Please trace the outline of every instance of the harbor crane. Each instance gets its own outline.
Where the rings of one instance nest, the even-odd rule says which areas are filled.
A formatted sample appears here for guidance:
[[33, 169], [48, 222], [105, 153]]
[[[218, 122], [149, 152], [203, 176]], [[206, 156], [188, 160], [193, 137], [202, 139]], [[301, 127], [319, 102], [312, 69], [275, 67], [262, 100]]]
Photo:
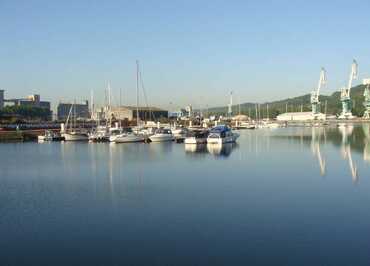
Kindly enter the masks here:
[[364, 92], [364, 94], [365, 100], [363, 104], [365, 108], [365, 110], [363, 118], [368, 119], [370, 119], [370, 79], [364, 79], [362, 84], [366, 86]]
[[350, 78], [349, 79], [348, 86], [346, 89], [345, 87], [341, 89], [341, 97], [340, 99], [342, 103], [342, 112], [339, 116], [339, 119], [349, 119], [353, 118], [352, 111], [351, 113], [352, 106], [351, 102], [350, 93], [352, 85], [353, 80], [357, 79], [358, 75], [358, 65], [356, 60], [353, 60], [353, 62], [351, 68]]
[[323, 68], [321, 68], [320, 76], [317, 89], [316, 91], [312, 91], [311, 94], [311, 95], [312, 115], [314, 119], [315, 120], [319, 118], [320, 116], [320, 104], [319, 97], [321, 88], [325, 85], [327, 81], [326, 70]]

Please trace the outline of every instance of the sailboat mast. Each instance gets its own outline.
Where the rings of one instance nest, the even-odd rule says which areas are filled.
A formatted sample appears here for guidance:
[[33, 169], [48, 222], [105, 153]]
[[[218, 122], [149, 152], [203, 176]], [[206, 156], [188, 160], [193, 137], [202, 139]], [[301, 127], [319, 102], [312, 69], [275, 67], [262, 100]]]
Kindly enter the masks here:
[[239, 107], [238, 105], [239, 109], [239, 116], [241, 114], [240, 103], [240, 96], [238, 99], [238, 103]]
[[137, 92], [136, 99], [136, 114], [137, 126], [139, 126], [139, 62], [140, 61], [136, 60], [136, 94]]

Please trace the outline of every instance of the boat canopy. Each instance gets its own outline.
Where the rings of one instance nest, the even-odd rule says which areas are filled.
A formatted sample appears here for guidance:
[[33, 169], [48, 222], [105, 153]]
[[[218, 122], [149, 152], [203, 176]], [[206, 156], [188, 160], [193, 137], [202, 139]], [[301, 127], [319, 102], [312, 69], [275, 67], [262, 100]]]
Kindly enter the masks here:
[[230, 131], [230, 128], [228, 126], [224, 125], [218, 125], [220, 126], [213, 127], [210, 132], [211, 133], [224, 133]]
[[169, 129], [164, 128], [161, 128], [157, 129], [155, 133], [158, 134], [172, 134], [171, 130]]
[[189, 131], [186, 136], [187, 137], [202, 138], [207, 138], [208, 134], [208, 130], [192, 130], [194, 131]]

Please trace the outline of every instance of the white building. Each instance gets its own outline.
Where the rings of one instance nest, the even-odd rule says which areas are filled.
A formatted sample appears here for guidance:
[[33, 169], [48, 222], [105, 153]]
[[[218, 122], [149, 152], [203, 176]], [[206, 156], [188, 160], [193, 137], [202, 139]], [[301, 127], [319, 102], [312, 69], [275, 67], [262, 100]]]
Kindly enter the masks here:
[[280, 121], [299, 121], [318, 120], [326, 120], [326, 115], [321, 113], [313, 115], [312, 112], [291, 112], [289, 113], [284, 113], [277, 116], [277, 120]]

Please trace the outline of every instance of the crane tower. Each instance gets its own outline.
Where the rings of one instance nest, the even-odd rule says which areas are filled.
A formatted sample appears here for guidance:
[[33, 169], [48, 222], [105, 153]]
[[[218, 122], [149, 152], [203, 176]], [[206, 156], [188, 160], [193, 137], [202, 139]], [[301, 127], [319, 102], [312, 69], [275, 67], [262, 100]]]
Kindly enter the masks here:
[[364, 94], [365, 100], [363, 104], [365, 108], [364, 116], [362, 116], [366, 119], [370, 119], [370, 86], [370, 79], [365, 79], [364, 78], [363, 83], [366, 87], [365, 86]]
[[316, 91], [312, 91], [311, 94], [311, 95], [312, 115], [315, 120], [320, 118], [320, 104], [321, 104], [319, 100], [320, 90], [321, 89], [323, 85], [325, 85], [327, 80], [326, 71], [324, 68], [321, 68], [320, 76], [317, 89]]
[[341, 89], [341, 97], [340, 99], [342, 103], [342, 112], [339, 117], [339, 119], [349, 119], [353, 118], [352, 111], [351, 113], [352, 105], [351, 99], [350, 97], [350, 93], [352, 85], [353, 80], [357, 79], [358, 73], [358, 65], [356, 61], [354, 59], [351, 67], [351, 71], [348, 86], [346, 89], [345, 87]]

